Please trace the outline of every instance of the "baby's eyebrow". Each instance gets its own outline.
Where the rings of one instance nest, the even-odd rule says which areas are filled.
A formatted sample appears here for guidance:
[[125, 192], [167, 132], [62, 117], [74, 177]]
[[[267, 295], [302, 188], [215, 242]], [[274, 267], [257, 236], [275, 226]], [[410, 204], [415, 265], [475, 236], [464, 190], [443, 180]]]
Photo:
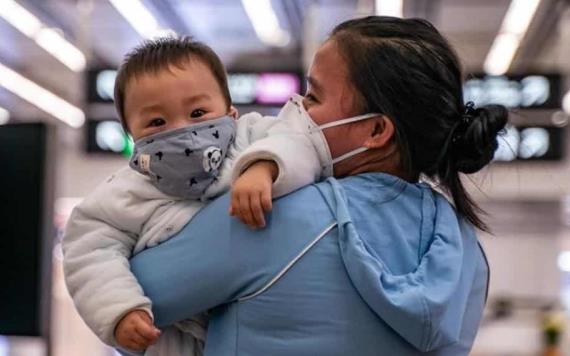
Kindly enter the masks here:
[[155, 105], [151, 105], [143, 107], [140, 111], [141, 114], [144, 114], [148, 112], [156, 112], [161, 110], [161, 106], [157, 104], [153, 104]]
[[205, 93], [201, 94], [187, 97], [183, 100], [184, 104], [191, 104], [198, 101], [202, 100], [206, 100], [211, 99], [211, 96]]

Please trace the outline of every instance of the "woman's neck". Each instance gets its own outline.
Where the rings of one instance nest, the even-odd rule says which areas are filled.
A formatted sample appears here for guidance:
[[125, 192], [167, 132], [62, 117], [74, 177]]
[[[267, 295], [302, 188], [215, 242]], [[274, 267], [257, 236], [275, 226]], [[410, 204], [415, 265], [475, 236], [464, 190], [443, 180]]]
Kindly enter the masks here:
[[395, 176], [412, 183], [417, 182], [417, 177], [413, 177], [406, 173], [406, 170], [402, 167], [399, 153], [395, 147], [391, 147], [387, 152], [379, 152], [379, 150], [372, 150], [366, 151], [346, 161], [341, 161], [334, 166], [334, 176], [340, 178], [365, 173], [383, 173]]

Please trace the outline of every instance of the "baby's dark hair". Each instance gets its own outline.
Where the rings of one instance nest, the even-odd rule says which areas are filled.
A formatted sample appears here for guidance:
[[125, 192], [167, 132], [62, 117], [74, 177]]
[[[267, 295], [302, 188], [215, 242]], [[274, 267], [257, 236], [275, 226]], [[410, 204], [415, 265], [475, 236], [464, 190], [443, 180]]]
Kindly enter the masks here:
[[508, 112], [504, 106], [494, 105], [477, 108], [471, 104], [463, 105], [462, 70], [457, 57], [450, 45], [431, 23], [421, 19], [404, 19], [388, 17], [371, 16], [343, 22], [333, 30], [330, 38], [338, 47], [348, 66], [350, 80], [360, 94], [364, 112], [376, 112], [384, 114], [394, 122], [396, 141], [401, 157], [401, 164], [409, 176], [417, 178], [422, 174], [437, 182], [452, 198], [458, 213], [479, 229], [488, 231], [488, 227], [479, 216], [482, 211], [472, 199], [461, 182], [460, 173], [475, 173], [491, 162], [497, 146], [497, 135], [505, 126], [508, 120]]
[[172, 66], [181, 67], [188, 63], [189, 60], [199, 60], [209, 67], [221, 90], [229, 110], [231, 103], [231, 99], [225, 69], [219, 57], [210, 47], [203, 43], [198, 41], [194, 41], [191, 37], [186, 36], [176, 37], [172, 36], [146, 41], [135, 48], [125, 56], [125, 58], [118, 71], [114, 91], [114, 100], [116, 109], [124, 129], [129, 132], [124, 110], [125, 98], [125, 93], [128, 82], [135, 77], [145, 74], [155, 74], [163, 70], [167, 70]]

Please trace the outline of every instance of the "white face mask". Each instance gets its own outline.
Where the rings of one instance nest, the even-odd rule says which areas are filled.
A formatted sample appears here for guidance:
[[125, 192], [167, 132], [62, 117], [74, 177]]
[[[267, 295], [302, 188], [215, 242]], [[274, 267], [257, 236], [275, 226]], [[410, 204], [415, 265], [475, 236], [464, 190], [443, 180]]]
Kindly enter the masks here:
[[306, 134], [308, 134], [318, 154], [322, 167], [322, 177], [329, 177], [333, 175], [333, 165], [369, 149], [366, 147], [360, 147], [333, 159], [327, 142], [323, 132], [324, 129], [369, 119], [381, 115], [376, 113], [372, 113], [356, 116], [335, 121], [322, 125], [317, 125], [311, 118], [304, 107], [303, 102], [303, 97], [295, 93], [282, 109], [278, 115], [278, 119], [286, 120], [290, 121], [290, 125]]

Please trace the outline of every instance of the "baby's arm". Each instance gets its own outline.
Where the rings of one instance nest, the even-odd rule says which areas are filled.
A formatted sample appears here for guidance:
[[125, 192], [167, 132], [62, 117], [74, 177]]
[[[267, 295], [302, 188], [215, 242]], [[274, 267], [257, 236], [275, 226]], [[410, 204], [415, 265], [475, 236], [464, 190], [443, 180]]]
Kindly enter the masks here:
[[[105, 193], [100, 191], [89, 197], [74, 210], [67, 225], [63, 243], [65, 280], [69, 291], [80, 315], [95, 334], [105, 343], [113, 346], [117, 345], [134, 350], [142, 350], [158, 339], [159, 331], [152, 324], [151, 301], [146, 297], [130, 269], [129, 258], [136, 242], [134, 234], [117, 228], [112, 222], [121, 217], [111, 215], [114, 211], [106, 211], [101, 205], [96, 196]], [[113, 199], [114, 196], [105, 194], [104, 199]]]
[[250, 146], [244, 149], [237, 158], [233, 168], [232, 202], [230, 208], [230, 214], [238, 216], [243, 222], [252, 227], [263, 227], [265, 223], [263, 211], [267, 212], [271, 210], [271, 197], [278, 197], [289, 193], [315, 181], [320, 177], [321, 167], [316, 151], [308, 136], [285, 121], [268, 117], [260, 119], [252, 125], [250, 132]]

